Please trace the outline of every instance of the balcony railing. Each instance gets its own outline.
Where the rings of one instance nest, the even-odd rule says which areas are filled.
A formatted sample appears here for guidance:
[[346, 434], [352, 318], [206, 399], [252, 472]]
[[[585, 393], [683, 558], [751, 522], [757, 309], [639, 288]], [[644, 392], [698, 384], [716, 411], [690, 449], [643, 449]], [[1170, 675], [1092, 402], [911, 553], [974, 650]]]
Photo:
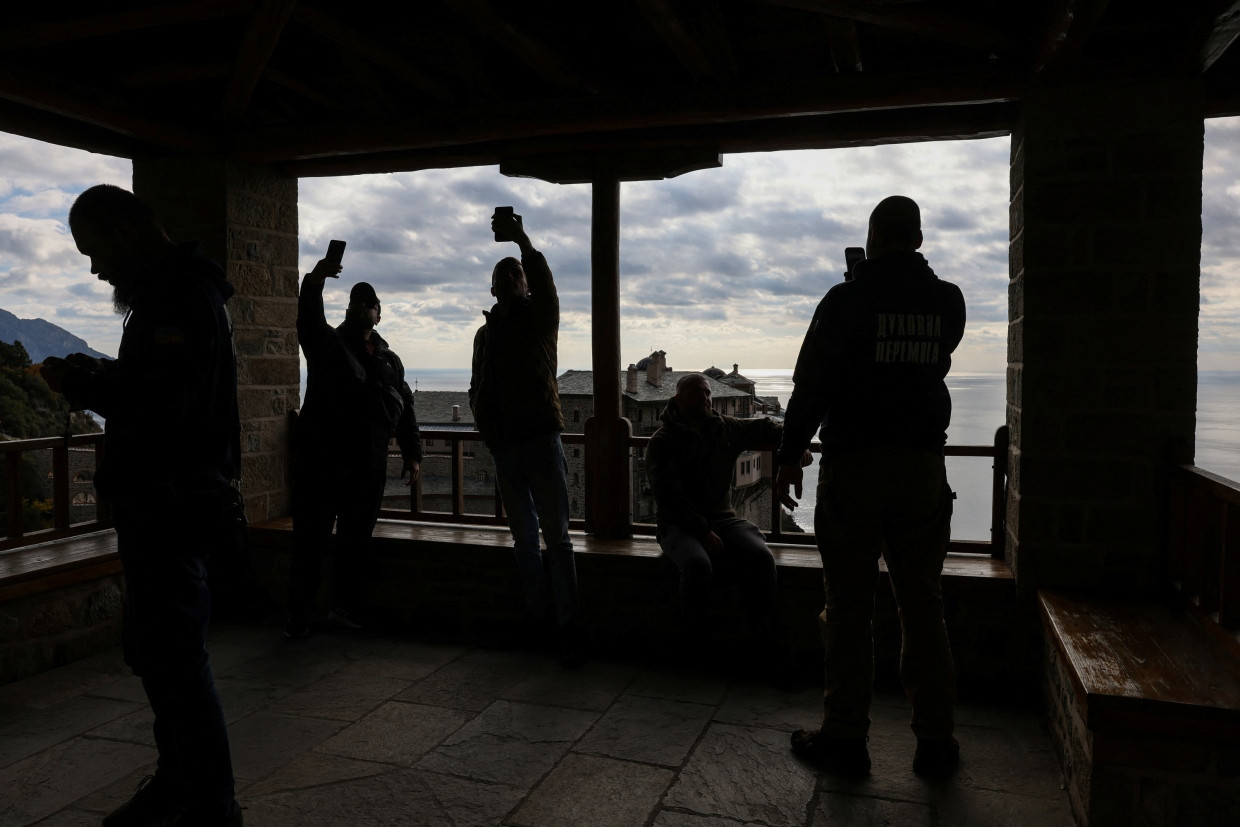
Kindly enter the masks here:
[[[422, 427], [423, 440], [446, 443], [446, 447], [435, 454], [428, 450], [423, 477], [413, 489], [407, 510], [386, 508], [381, 512], [384, 517], [431, 522], [486, 525], [506, 525], [503, 504], [493, 477], [493, 469], [488, 469], [490, 485], [485, 487], [485, 492], [466, 497], [466, 445], [482, 446], [482, 436], [475, 430]], [[1008, 438], [1007, 427], [1000, 427], [991, 445], [948, 445], [944, 453], [950, 457], [973, 457], [992, 460], [990, 503], [991, 513], [991, 537], [989, 541], [952, 540], [950, 550], [956, 553], [987, 554], [996, 558], [1003, 558]], [[448, 491], [433, 494], [442, 499], [446, 492], [449, 508], [433, 511], [424, 506], [431, 493], [424, 488], [431, 477], [426, 473], [426, 466], [431, 456], [447, 457], [450, 465]], [[769, 540], [783, 543], [814, 544], [813, 533], [786, 531], [781, 524], [781, 513], [773, 484], [771, 490], [771, 521], [765, 532]], [[567, 453], [580, 445], [588, 473], [591, 458], [585, 448], [586, 436], [579, 433], [563, 433], [562, 438]], [[631, 452], [643, 452], [650, 441], [650, 436], [630, 436], [626, 442]], [[653, 534], [655, 527], [650, 523], [635, 522], [630, 526], [634, 534]], [[570, 527], [581, 530], [586, 525], [582, 519], [571, 519]], [[810, 449], [816, 453], [821, 449], [816, 442]]]
[[1171, 473], [1168, 549], [1168, 578], [1173, 588], [1187, 602], [1232, 636], [1232, 644], [1240, 650], [1240, 512], [1240, 484], [1194, 466], [1175, 466]]
[[[0, 541], [1, 550], [69, 537], [112, 527], [110, 513], [105, 503], [96, 496], [92, 507], [73, 504], [73, 473], [70, 460], [72, 454], [85, 451], [91, 455], [87, 461], [75, 464], [88, 466], [91, 478], [102, 460], [103, 435], [98, 433], [0, 442], [0, 453], [4, 458], [5, 502], [5, 536]], [[29, 505], [41, 505], [50, 498], [51, 524], [48, 528], [26, 525], [26, 510]], [[51, 497], [43, 497], [27, 489], [22, 477], [31, 473], [49, 477], [51, 481]], [[79, 493], [94, 495], [93, 484]], [[80, 519], [74, 521], [75, 512]]]

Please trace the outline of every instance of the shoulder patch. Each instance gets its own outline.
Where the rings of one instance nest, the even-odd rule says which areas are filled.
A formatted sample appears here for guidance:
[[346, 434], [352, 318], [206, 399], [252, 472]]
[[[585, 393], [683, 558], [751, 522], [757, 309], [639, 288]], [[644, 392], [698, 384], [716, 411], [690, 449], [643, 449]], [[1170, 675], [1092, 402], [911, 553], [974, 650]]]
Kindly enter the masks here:
[[153, 332], [154, 342], [159, 346], [184, 344], [185, 337], [182, 329], [178, 327], [156, 327]]

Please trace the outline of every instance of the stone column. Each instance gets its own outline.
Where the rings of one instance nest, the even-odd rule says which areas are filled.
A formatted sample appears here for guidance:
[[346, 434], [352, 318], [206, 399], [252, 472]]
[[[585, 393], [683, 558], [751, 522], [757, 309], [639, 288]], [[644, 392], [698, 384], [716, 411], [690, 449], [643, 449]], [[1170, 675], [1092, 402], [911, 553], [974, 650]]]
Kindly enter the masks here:
[[1161, 575], [1166, 503], [1165, 470], [1169, 463], [1191, 462], [1194, 449], [1203, 131], [1200, 88], [1196, 81], [1150, 78], [1071, 84], [1031, 89], [1012, 139], [1008, 418], [1011, 428], [1006, 554], [1023, 590], [1049, 585], [1137, 592], [1152, 587]]
[[217, 157], [172, 157], [134, 161], [134, 191], [155, 210], [174, 241], [198, 240], [209, 255], [221, 263], [237, 293], [228, 302], [238, 359], [239, 400], [242, 424], [242, 484], [250, 520], [260, 520], [289, 514], [288, 449], [288, 413], [299, 407], [300, 368], [295, 328], [298, 285], [298, 255], [297, 180], [266, 167], [242, 165]]

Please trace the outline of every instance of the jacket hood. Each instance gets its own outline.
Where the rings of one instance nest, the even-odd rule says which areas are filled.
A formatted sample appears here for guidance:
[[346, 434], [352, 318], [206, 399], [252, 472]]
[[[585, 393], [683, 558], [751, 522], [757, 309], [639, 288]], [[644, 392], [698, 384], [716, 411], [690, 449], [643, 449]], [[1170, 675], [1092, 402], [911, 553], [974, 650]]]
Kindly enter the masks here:
[[712, 409], [709, 416], [700, 423], [695, 422], [682, 414], [673, 400], [669, 401], [660, 415], [660, 421], [666, 426], [700, 427], [707, 422], [721, 421], [722, 417], [720, 413]]
[[854, 265], [854, 280], [881, 278], [890, 278], [905, 279], [927, 277], [931, 279], [938, 279], [921, 253], [914, 251], [904, 251], [895, 253], [876, 259], [865, 259]]

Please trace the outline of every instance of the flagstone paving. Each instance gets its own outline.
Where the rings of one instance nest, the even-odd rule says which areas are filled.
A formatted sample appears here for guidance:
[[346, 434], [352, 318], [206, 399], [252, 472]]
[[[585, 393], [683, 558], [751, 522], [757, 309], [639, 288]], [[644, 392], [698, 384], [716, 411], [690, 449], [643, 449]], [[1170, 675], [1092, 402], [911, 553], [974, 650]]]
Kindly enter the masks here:
[[[212, 631], [212, 657], [229, 724], [240, 801], [249, 827], [364, 825], [558, 827], [812, 827], [876, 824], [1072, 827], [1072, 818], [1043, 720], [1036, 709], [965, 702], [959, 711], [962, 764], [949, 780], [930, 784], [911, 773], [913, 738], [899, 691], [878, 692], [871, 735], [872, 775], [858, 782], [830, 777], [795, 759], [787, 744], [791, 729], [812, 725], [819, 714], [820, 694], [814, 686], [779, 687], [723, 669], [693, 668], [600, 659], [566, 670], [547, 652], [495, 650], [330, 631], [299, 641], [286, 640], [274, 620], [267, 624], [219, 625]], [[0, 688], [0, 825], [93, 826], [155, 768], [149, 715], [137, 680], [126, 674], [116, 651]]]

